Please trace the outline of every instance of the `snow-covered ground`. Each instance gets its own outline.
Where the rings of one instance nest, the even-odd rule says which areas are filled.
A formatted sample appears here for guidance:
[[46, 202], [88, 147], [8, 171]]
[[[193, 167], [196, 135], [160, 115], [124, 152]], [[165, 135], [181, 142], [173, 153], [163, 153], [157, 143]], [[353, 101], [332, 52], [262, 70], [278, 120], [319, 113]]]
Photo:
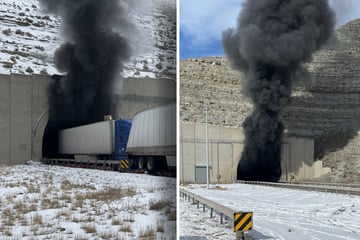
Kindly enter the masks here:
[[166, 240], [176, 239], [176, 179], [171, 178], [151, 176], [142, 174], [130, 174], [108, 171], [74, 168], [37, 164], [6, 167], [0, 165], [0, 239], [131, 239], [162, 239]]
[[[59, 74], [55, 67], [53, 58], [55, 50], [63, 43], [61, 29], [61, 18], [43, 12], [39, 3], [37, 0], [2, 0], [0, 3], [0, 73], [5, 74], [15, 73], [26, 74], [38, 73], [49, 74]], [[130, 40], [133, 47], [133, 54], [131, 60], [125, 64], [124, 77], [169, 78], [175, 80], [176, 76], [176, 0], [137, 0], [137, 4], [132, 8], [129, 21], [133, 23], [138, 33]]]
[[[253, 212], [253, 230], [249, 232], [249, 236], [253, 239], [308, 240], [337, 240], [341, 239], [354, 240], [360, 239], [360, 196], [354, 196], [337, 194], [275, 188], [271, 187], [237, 184], [231, 184], [227, 185], [218, 185], [216, 189], [213, 185], [209, 190], [203, 185], [189, 185], [184, 188], [203, 197], [207, 198], [240, 211], [249, 211]], [[180, 211], [179, 216], [180, 236], [204, 236], [208, 239], [234, 239], [234, 233], [229, 222], [223, 225], [219, 224], [219, 217], [210, 218], [209, 212], [202, 213], [202, 209], [184, 199], [180, 199]]]

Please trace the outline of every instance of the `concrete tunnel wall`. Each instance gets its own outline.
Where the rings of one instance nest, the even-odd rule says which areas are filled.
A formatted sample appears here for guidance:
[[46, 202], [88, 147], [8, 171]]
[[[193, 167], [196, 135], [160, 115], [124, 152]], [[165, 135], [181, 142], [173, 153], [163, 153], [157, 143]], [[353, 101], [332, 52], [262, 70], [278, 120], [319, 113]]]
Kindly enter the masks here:
[[41, 155], [42, 146], [42, 137], [47, 121], [47, 96], [46, 89], [50, 79], [45, 75], [23, 75], [14, 74], [10, 75], [0, 75], [0, 126], [1, 130], [0, 143], [0, 164], [10, 164], [23, 163], [35, 157]]
[[132, 119], [135, 114], [140, 111], [148, 108], [165, 104], [172, 103], [176, 103], [176, 81], [168, 79], [160, 79], [138, 78], [126, 78], [123, 87], [123, 94], [117, 99], [118, 103], [119, 114], [118, 118], [127, 119]]
[[[209, 162], [210, 167], [209, 174], [211, 183], [234, 183], [237, 179], [237, 166], [243, 149], [244, 139], [244, 135], [241, 128], [233, 128], [213, 126], [208, 125]], [[287, 181], [312, 179], [320, 176], [330, 171], [330, 168], [323, 168], [321, 160], [314, 162], [314, 142], [312, 139], [296, 138], [284, 138], [282, 145], [281, 164], [282, 172], [281, 181]], [[197, 179], [196, 172], [196, 168], [203, 167], [206, 165], [206, 154], [205, 125], [181, 122], [180, 127], [180, 145], [179, 149], [180, 163], [180, 182], [193, 182]], [[216, 178], [221, 175], [220, 179]]]
[[[42, 158], [42, 146], [44, 131], [46, 127], [48, 119], [48, 96], [47, 89], [51, 81], [51, 77], [46, 75], [26, 75], [16, 74], [6, 75], [0, 74], [0, 164], [22, 164], [31, 159], [38, 160]], [[119, 102], [118, 115], [113, 117], [127, 119], [132, 118], [134, 114], [146, 108], [160, 105], [176, 101], [176, 81], [165, 79], [154, 79], [126, 78], [123, 84], [123, 92], [117, 100]]]

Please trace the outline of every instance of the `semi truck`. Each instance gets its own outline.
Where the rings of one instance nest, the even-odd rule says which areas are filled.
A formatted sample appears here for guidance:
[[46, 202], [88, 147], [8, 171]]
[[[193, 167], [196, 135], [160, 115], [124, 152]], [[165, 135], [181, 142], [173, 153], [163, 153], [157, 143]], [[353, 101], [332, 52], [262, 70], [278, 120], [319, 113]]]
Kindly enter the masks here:
[[136, 114], [132, 120], [117, 119], [119, 120], [109, 120], [67, 129], [59, 131], [59, 153], [65, 156], [71, 156], [75, 162], [99, 162], [104, 161], [111, 165], [113, 169], [117, 168], [123, 171], [128, 171], [141, 169], [151, 172], [166, 170], [175, 170], [176, 166], [176, 108], [175, 104], [170, 104], [147, 109]]

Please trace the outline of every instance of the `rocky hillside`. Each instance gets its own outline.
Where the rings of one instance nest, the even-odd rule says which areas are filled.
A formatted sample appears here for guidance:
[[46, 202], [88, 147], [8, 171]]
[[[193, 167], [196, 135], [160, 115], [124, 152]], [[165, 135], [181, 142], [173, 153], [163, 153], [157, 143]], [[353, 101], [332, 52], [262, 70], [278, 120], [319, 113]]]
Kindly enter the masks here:
[[[358, 133], [360, 127], [360, 20], [355, 20], [337, 29], [335, 38], [322, 50], [315, 54], [313, 60], [307, 67], [308, 73], [304, 73], [304, 79], [295, 84], [290, 105], [286, 109], [282, 116], [288, 136], [311, 138], [315, 139], [315, 158], [324, 160], [325, 165], [333, 169], [332, 173], [323, 179], [335, 181], [360, 181], [360, 137]], [[251, 113], [252, 105], [250, 101], [243, 93], [243, 79], [240, 73], [230, 68], [228, 61], [224, 58], [203, 58], [199, 59], [188, 59], [180, 63], [180, 83], [181, 121], [204, 123], [205, 103], [209, 105], [209, 120], [210, 124], [232, 127], [240, 127], [244, 119]]]
[[[6, 74], [13, 73], [29, 74], [36, 73], [44, 73], [53, 74], [58, 73], [54, 65], [53, 60], [54, 51], [61, 43], [61, 33], [60, 29], [61, 19], [56, 17], [42, 12], [37, 0], [2, 0], [0, 3], [0, 73]], [[132, 59], [125, 67], [125, 77], [134, 77], [167, 78], [176, 79], [176, 4], [175, 0], [158, 0], [149, 5], [149, 10], [138, 12], [135, 10], [131, 13], [132, 19], [137, 29], [140, 33], [141, 41], [138, 41], [141, 46], [135, 46], [142, 51], [136, 51]]]
[[0, 2], [0, 73], [19, 73], [23, 74], [40, 73], [47, 73], [51, 74], [56, 73], [52, 59], [54, 50], [60, 43], [59, 28], [60, 20], [52, 16], [41, 13], [38, 4], [37, 0], [19, 1], [13, 1], [5, 0]]
[[132, 14], [134, 18], [133, 20], [136, 26], [141, 33], [140, 36], [141, 39], [138, 47], [140, 50], [136, 51], [132, 61], [126, 64], [125, 69], [126, 76], [137, 77], [164, 78], [176, 79], [176, 0], [154, 0], [156, 1], [141, 0], [147, 3], [149, 7], [146, 11], [138, 12], [135, 9]]

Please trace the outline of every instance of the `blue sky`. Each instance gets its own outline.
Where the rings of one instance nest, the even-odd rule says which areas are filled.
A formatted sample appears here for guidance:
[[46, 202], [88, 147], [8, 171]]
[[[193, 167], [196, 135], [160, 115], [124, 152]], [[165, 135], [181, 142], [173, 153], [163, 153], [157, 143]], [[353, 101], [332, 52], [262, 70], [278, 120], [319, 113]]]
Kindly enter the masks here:
[[[241, 6], [244, 0], [180, 0], [180, 59], [184, 59], [193, 57], [214, 56], [222, 56], [224, 55], [221, 43], [221, 33], [222, 31], [231, 27], [235, 27], [236, 21], [241, 9]], [[360, 18], [360, 0], [329, 0], [330, 4], [333, 8], [336, 14], [338, 27], [353, 19]]]

